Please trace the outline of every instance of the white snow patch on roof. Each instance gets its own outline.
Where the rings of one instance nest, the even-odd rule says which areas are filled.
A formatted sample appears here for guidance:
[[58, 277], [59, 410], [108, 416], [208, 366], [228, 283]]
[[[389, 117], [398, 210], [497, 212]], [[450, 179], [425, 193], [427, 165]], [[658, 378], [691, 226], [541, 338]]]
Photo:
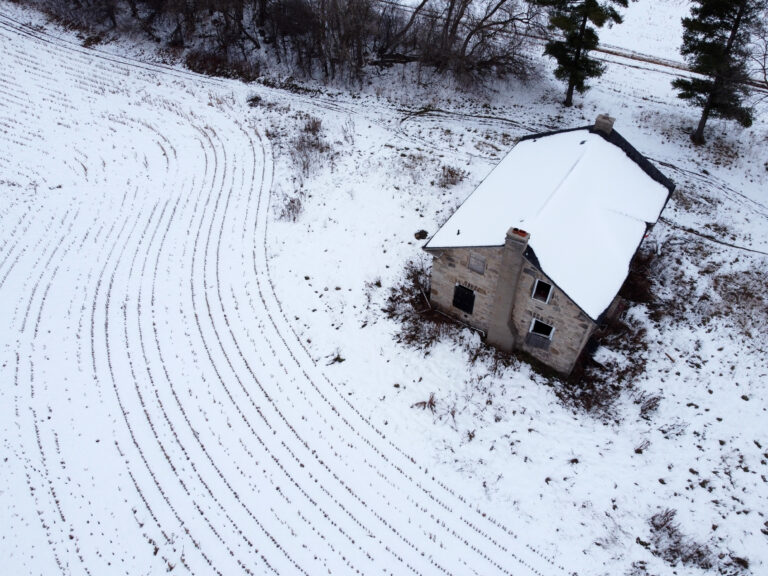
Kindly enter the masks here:
[[431, 249], [474, 246], [499, 246], [504, 244], [507, 230], [514, 226], [530, 233], [529, 245], [535, 253], [544, 272], [594, 320], [611, 304], [627, 275], [629, 263], [644, 235], [647, 222], [652, 223], [657, 220], [669, 191], [649, 176], [619, 148], [597, 135], [583, 129], [522, 141], [503, 159], [425, 246]]

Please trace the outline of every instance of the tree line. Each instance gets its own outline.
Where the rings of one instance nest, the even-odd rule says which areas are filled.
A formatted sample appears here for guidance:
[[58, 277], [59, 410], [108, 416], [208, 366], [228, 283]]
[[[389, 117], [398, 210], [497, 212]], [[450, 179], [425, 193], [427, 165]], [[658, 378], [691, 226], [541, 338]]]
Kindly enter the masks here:
[[[412, 63], [470, 79], [489, 75], [526, 77], [532, 64], [525, 51], [534, 38], [547, 37], [544, 53], [555, 60], [554, 76], [566, 84], [564, 106], [572, 106], [575, 93], [588, 91], [590, 80], [601, 77], [606, 65], [592, 54], [599, 46], [598, 30], [607, 25], [622, 24], [621, 8], [627, 8], [629, 0], [419, 0], [403, 6], [396, 0], [26, 0], [43, 7], [57, 18], [89, 28], [137, 27], [154, 40], [176, 48], [185, 48], [188, 66], [202, 72], [253, 79], [259, 76], [263, 52], [270, 51], [273, 58], [307, 75], [319, 74], [327, 80], [362, 78], [368, 67]], [[746, 102], [754, 78], [768, 84], [768, 25], [768, 0], [692, 0], [690, 16], [684, 18], [681, 52], [694, 76], [674, 79], [678, 96], [701, 109], [701, 118], [691, 137], [696, 144], [704, 143], [704, 130], [709, 117], [725, 118], [749, 127], [753, 120], [753, 108]]]
[[155, 40], [192, 51], [194, 65], [222, 66], [246, 76], [259, 73], [252, 65], [264, 60], [259, 54], [268, 49], [273, 57], [308, 75], [317, 74], [330, 81], [340, 77], [361, 78], [367, 66], [413, 62], [467, 77], [487, 75], [526, 75], [530, 64], [521, 50], [527, 41], [526, 31], [535, 24], [539, 9], [535, 4], [522, 0], [423, 0], [415, 6], [402, 6], [396, 3], [377, 0], [28, 0], [42, 5], [56, 17], [88, 27], [136, 26]]

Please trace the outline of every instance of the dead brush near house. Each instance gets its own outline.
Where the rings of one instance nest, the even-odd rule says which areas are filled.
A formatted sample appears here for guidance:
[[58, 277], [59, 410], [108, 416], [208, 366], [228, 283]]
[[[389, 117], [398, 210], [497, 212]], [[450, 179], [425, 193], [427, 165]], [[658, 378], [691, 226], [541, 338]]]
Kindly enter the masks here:
[[729, 337], [739, 338], [753, 346], [768, 351], [768, 287], [768, 273], [765, 266], [766, 257], [743, 253], [734, 253], [733, 248], [717, 246], [696, 238], [672, 238], [665, 243], [662, 253], [653, 265], [657, 285], [654, 290], [662, 295], [649, 304], [650, 318], [658, 324], [673, 322], [677, 324], [701, 327], [708, 331], [729, 328]]
[[653, 251], [643, 246], [635, 255], [630, 264], [628, 275], [619, 292], [619, 295], [626, 300], [635, 303], [649, 304], [655, 299], [652, 292], [653, 264], [656, 255]]
[[760, 268], [754, 268], [715, 275], [712, 281], [714, 291], [719, 296], [723, 306], [728, 313], [727, 321], [744, 337], [756, 342], [768, 342], [768, 272]]
[[[595, 334], [565, 383], [555, 385], [557, 395], [564, 404], [578, 411], [583, 411], [602, 419], [613, 420], [616, 404], [622, 396], [635, 390], [635, 382], [645, 372], [649, 347], [647, 329], [638, 321], [620, 312], [606, 322]], [[658, 318], [662, 318], [665, 313], [655, 294], [654, 280], [660, 273], [661, 264], [654, 249], [645, 245], [636, 254], [630, 264], [628, 275], [618, 294], [623, 300], [621, 308], [626, 309], [632, 306], [646, 306], [655, 310]], [[625, 360], [596, 361], [594, 354], [600, 346], [619, 353]], [[658, 404], [658, 398], [656, 406], [641, 404], [640, 408], [642, 417], [650, 417]]]
[[[428, 296], [430, 292], [430, 259], [423, 254], [406, 263], [399, 281], [389, 288], [389, 293], [382, 309], [387, 318], [397, 321], [398, 327], [395, 336], [396, 342], [423, 351], [426, 356], [434, 345], [442, 341], [449, 341], [465, 352], [468, 364], [473, 365], [483, 362], [487, 363], [491, 374], [500, 375], [508, 368], [519, 363], [515, 356], [479, 342], [475, 334], [467, 332], [467, 326], [432, 307]], [[367, 293], [372, 291], [372, 284], [367, 284]]]
[[661, 295], [650, 307], [650, 319], [659, 324], [664, 322], [689, 323], [698, 308], [704, 317], [708, 317], [713, 310], [707, 309], [712, 300], [708, 291], [701, 294], [697, 293], [698, 279], [693, 277], [688, 271], [686, 264], [691, 263], [700, 270], [707, 270], [702, 260], [705, 248], [700, 241], [691, 241], [685, 244], [667, 243], [664, 252], [658, 260], [658, 271], [659, 279], [657, 288]]
[[610, 378], [613, 367], [598, 363], [590, 355], [579, 360], [566, 381], [551, 377], [549, 381], [562, 404], [575, 412], [582, 412], [604, 421], [615, 420], [615, 407], [625, 388], [618, 382]]
[[427, 258], [422, 255], [406, 263], [400, 281], [389, 289], [389, 295], [382, 310], [388, 318], [397, 321], [399, 326], [395, 341], [427, 352], [435, 343], [446, 337], [457, 337], [459, 329], [452, 320], [433, 309], [428, 298], [430, 287], [430, 266]]
[[[576, 411], [585, 412], [603, 420], [613, 420], [615, 416], [615, 407], [621, 397], [634, 391], [636, 380], [645, 372], [649, 345], [647, 339], [647, 329], [637, 321], [616, 317], [609, 320], [592, 339], [566, 381], [553, 380], [557, 396], [563, 403]], [[593, 356], [599, 345], [619, 353], [626, 361], [615, 360], [599, 362]], [[648, 410], [646, 414], [651, 415], [652, 410]]]

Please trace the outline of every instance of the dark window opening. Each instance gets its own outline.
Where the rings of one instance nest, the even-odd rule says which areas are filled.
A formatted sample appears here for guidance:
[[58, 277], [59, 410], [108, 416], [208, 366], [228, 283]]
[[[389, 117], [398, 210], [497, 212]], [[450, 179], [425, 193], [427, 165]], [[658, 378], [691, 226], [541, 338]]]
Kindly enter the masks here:
[[540, 280], [536, 280], [533, 293], [532, 298], [544, 302], [548, 302], [552, 291], [552, 286], [548, 283]]
[[549, 339], [551, 339], [554, 329], [553, 327], [538, 320], [534, 319], [529, 332]]
[[453, 306], [468, 314], [472, 314], [474, 305], [475, 297], [474, 291], [465, 287], [460, 285], [456, 285], [455, 288], [453, 300]]
[[546, 351], [550, 349], [552, 335], [554, 331], [553, 327], [542, 322], [534, 319], [531, 324], [531, 326], [526, 338], [526, 344], [532, 347]]

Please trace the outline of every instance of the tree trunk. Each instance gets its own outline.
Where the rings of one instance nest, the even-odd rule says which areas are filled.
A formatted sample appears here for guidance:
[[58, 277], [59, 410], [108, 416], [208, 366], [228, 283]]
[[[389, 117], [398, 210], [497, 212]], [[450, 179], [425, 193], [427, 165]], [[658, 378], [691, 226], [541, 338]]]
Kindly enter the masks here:
[[473, 37], [488, 26], [488, 23], [502, 6], [505, 4], [506, 0], [499, 0], [496, 4], [488, 8], [485, 14], [473, 28], [469, 30], [464, 40], [459, 53], [462, 60], [466, 59], [467, 49]]
[[[709, 94], [697, 127], [695, 131], [691, 136], [692, 142], [697, 145], [705, 144], [704, 133], [705, 126], [712, 109], [715, 98], [721, 89], [723, 82], [721, 72], [714, 77], [712, 88]], [[725, 57], [730, 58], [734, 43], [743, 18], [747, 2], [743, 0], [740, 5], [726, 45]]]
[[705, 126], [711, 110], [711, 95], [704, 107], [696, 130], [691, 136], [692, 142], [697, 145], [701, 145], [705, 143], [705, 140], [703, 134]]
[[139, 20], [139, 15], [137, 6], [135, 0], [128, 0], [128, 4], [130, 8], [131, 14], [135, 19]]
[[569, 77], [569, 82], [565, 99], [564, 104], [567, 108], [573, 105], [573, 97], [575, 86], [575, 76], [577, 67], [578, 67], [581, 56], [582, 46], [582, 40], [585, 33], [588, 20], [587, 14], [585, 9], [580, 28], [573, 65], [573, 69]]
[[392, 48], [396, 49], [398, 44], [402, 38], [404, 38], [429, 0], [422, 0], [418, 6], [414, 8], [408, 21], [404, 27], [394, 35], [394, 37], [386, 42], [378, 52], [381, 55], [386, 55]]
[[257, 20], [257, 27], [262, 28], [266, 25], [267, 11], [267, 0], [258, 0], [257, 5], [258, 3]]
[[443, 28], [441, 36], [440, 52], [444, 54], [448, 41], [448, 37], [450, 26], [452, 20], [454, 9], [456, 5], [456, 0], [450, 0], [444, 20]]

